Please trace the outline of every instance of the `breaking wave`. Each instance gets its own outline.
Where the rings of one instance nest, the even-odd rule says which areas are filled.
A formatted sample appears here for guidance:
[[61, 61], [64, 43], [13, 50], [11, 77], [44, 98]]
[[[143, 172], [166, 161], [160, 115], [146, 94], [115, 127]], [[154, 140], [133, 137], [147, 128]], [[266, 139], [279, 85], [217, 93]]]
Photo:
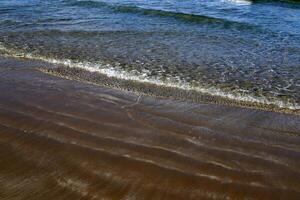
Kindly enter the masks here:
[[[134, 87], [135, 83], [140, 83], [153, 84], [160, 87], [165, 87], [187, 91], [197, 92], [201, 94], [208, 95], [214, 97], [218, 97], [232, 101], [241, 103], [232, 103], [238, 105], [243, 105], [247, 107], [256, 107], [261, 108], [268, 107], [267, 110], [286, 110], [286, 109], [290, 110], [294, 113], [298, 113], [300, 109], [300, 105], [296, 103], [292, 102], [286, 102], [282, 100], [272, 99], [267, 98], [262, 96], [260, 97], [252, 95], [247, 95], [235, 92], [228, 92], [216, 87], [212, 86], [205, 86], [201, 87], [197, 86], [193, 86], [187, 82], [182, 81], [175, 78], [173, 79], [161, 80], [155, 76], [155, 78], [147, 76], [147, 72], [126, 71], [119, 66], [105, 63], [100, 61], [96, 63], [76, 61], [69, 59], [57, 59], [51, 58], [44, 56], [34, 55], [30, 53], [17, 52], [17, 51], [5, 48], [3, 45], [0, 45], [0, 51], [4, 52], [3, 56], [32, 59], [44, 61], [56, 65], [62, 65], [66, 67], [78, 69], [82, 69], [91, 72], [96, 72], [111, 78], [117, 78], [117, 79], [130, 81], [134, 84], [129, 84]], [[133, 88], [126, 88], [127, 90], [138, 91]], [[162, 93], [157, 96], [164, 96]], [[192, 101], [194, 99], [186, 99]], [[142, 91], [146, 93], [148, 92]]]

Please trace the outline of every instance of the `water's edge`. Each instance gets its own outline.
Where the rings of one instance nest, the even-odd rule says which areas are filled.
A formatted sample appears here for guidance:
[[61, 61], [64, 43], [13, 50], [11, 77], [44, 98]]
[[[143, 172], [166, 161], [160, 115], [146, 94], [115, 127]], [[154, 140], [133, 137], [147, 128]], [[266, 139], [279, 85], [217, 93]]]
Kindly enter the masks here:
[[179, 88], [174, 87], [157, 85], [152, 83], [148, 83], [110, 77], [104, 74], [96, 72], [91, 72], [84, 69], [79, 68], [65, 67], [60, 66], [53, 68], [39, 68], [39, 70], [45, 73], [67, 79], [81, 81], [100, 86], [116, 88], [122, 90], [129, 91], [141, 94], [146, 95], [165, 98], [169, 98], [177, 100], [182, 100], [197, 103], [207, 103], [223, 105], [230, 106], [235, 106], [262, 110], [269, 111], [291, 114], [300, 115], [300, 109], [291, 109], [279, 107], [273, 104], [265, 104], [256, 102], [244, 101], [240, 101], [223, 97], [211, 95], [206, 93], [202, 93], [198, 91], [194, 90], [186, 90]]
[[262, 110], [300, 115], [300, 106], [297, 104], [290, 104], [287, 102], [277, 101], [273, 101], [260, 97], [261, 98], [248, 95], [241, 95], [225, 92], [217, 88], [212, 87], [206, 88], [194, 88], [187, 85], [179, 85], [172, 82], [161, 82], [157, 80], [147, 79], [143, 79], [143, 77], [137, 76], [134, 74], [129, 74], [113, 66], [107, 65], [104, 63], [97, 63], [97, 66], [89, 63], [74, 62], [70, 60], [60, 60], [43, 57], [38, 57], [34, 55], [12, 51], [0, 45], [0, 49], [4, 52], [1, 56], [17, 59], [23, 58], [31, 60], [43, 61], [55, 66], [50, 68], [39, 68], [40, 71], [57, 76], [73, 80], [83, 81], [102, 86], [106, 86], [139, 93], [152, 96], [170, 98], [178, 100], [182, 100], [199, 103], [211, 103], [223, 105], [236, 106], [250, 108], [254, 108]]

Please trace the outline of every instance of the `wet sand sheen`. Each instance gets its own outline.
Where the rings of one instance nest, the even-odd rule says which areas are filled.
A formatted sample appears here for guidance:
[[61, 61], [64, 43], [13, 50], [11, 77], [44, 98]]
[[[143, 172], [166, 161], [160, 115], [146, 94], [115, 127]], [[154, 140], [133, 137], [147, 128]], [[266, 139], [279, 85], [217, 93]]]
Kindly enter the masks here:
[[144, 96], [138, 96], [132, 93], [94, 86], [47, 75], [31, 67], [32, 63], [2, 60], [0, 64], [0, 143], [0, 199], [226, 199], [300, 199], [300, 136], [300, 121], [299, 116], [209, 104], [194, 104], [181, 101], [175, 101]]

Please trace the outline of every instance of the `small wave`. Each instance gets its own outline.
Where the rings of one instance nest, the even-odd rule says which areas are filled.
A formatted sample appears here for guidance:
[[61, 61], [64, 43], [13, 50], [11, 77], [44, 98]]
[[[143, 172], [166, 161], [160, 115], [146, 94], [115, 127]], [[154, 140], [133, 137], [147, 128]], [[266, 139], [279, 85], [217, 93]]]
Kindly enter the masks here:
[[90, 0], [88, 1], [76, 1], [69, 4], [69, 5], [76, 6], [94, 8], [106, 8], [112, 10], [116, 12], [125, 13], [129, 13], [149, 16], [162, 17], [166, 17], [175, 19], [190, 23], [195, 23], [215, 25], [221, 26], [228, 29], [234, 28], [239, 30], [252, 29], [257, 31], [260, 28], [256, 25], [253, 25], [248, 23], [235, 21], [231, 21], [226, 19], [219, 18], [203, 15], [171, 11], [167, 10], [161, 10], [149, 8], [145, 8], [133, 5], [127, 5], [113, 4], [102, 2]]
[[69, 1], [71, 0], [67, 1], [69, 0], [65, 1], [70, 4], [68, 5], [75, 6], [90, 7], [95, 8], [100, 7], [104, 7], [110, 5], [104, 2], [95, 1], [91, 0], [84, 0], [86, 1], [78, 0], [73, 1], [75, 0], [73, 0]]
[[[123, 80], [132, 81], [133, 88], [122, 88], [125, 89], [134, 91], [138, 91], [140, 90], [135, 90], [134, 85], [140, 83], [152, 84], [161, 87], [166, 87], [175, 89], [179, 89], [185, 91], [197, 92], [201, 94], [205, 94], [214, 97], [218, 97], [222, 98], [221, 103], [225, 103], [224, 100], [225, 99], [232, 101], [231, 104], [249, 107], [255, 107], [264, 109], [269, 110], [280, 110], [286, 112], [298, 113], [300, 109], [300, 105], [296, 103], [292, 102], [284, 101], [277, 99], [270, 99], [266, 97], [260, 96], [247, 95], [239, 93], [223, 91], [222, 89], [211, 86], [196, 87], [189, 84], [189, 83], [176, 80], [162, 80], [155, 78], [146, 76], [146, 73], [142, 73], [134, 71], [129, 72], [122, 69], [121, 67], [109, 64], [103, 63], [100, 61], [96, 63], [85, 62], [75, 61], [68, 59], [59, 59], [51, 58], [43, 56], [35, 55], [28, 53], [19, 52], [14, 50], [5, 48], [6, 47], [0, 44], [0, 53], [3, 52], [2, 55], [7, 56], [19, 58], [19, 57], [31, 59], [40, 60], [57, 65], [61, 65], [72, 68], [82, 69], [91, 72], [96, 72], [109, 77], [115, 78], [119, 80]], [[158, 96], [165, 96], [161, 92]], [[193, 101], [193, 100], [189, 97], [185, 98]], [[173, 96], [169, 94], [168, 94], [167, 96]], [[291, 111], [286, 111], [286, 109], [290, 110]], [[214, 101], [215, 102], [221, 102], [219, 101]], [[156, 92], [151, 92], [152, 94]]]

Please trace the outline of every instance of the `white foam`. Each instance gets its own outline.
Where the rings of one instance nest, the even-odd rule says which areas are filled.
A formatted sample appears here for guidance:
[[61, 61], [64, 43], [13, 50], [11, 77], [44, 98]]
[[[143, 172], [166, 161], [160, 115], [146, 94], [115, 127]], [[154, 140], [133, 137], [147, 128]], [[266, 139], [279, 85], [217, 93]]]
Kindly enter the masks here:
[[73, 61], [69, 59], [58, 59], [48, 58], [44, 56], [39, 56], [28, 53], [23, 53], [12, 50], [5, 48], [0, 42], [0, 50], [1, 50], [7, 53], [7, 56], [20, 57], [31, 59], [36, 59], [44, 61], [51, 63], [56, 64], [67, 66], [71, 68], [79, 68], [84, 69], [91, 72], [98, 72], [107, 76], [122, 79], [154, 84], [161, 86], [163, 86], [182, 89], [185, 90], [195, 91], [215, 96], [223, 97], [232, 100], [245, 102], [265, 104], [268, 105], [274, 105], [280, 108], [286, 108], [292, 110], [300, 110], [300, 105], [296, 103], [289, 102], [285, 102], [281, 100], [269, 99], [265, 97], [261, 97], [249, 95], [244, 95], [236, 93], [231, 92], [227, 92], [220, 89], [212, 86], [200, 87], [195, 87], [186, 82], [181, 81], [177, 78], [170, 78], [166, 80], [162, 81], [157, 78], [147, 77], [147, 71], [140, 73], [133, 70], [129, 72], [122, 69], [118, 64], [114, 65], [106, 64], [100, 61], [96, 63], [85, 62], [81, 62]]
[[250, 5], [253, 3], [251, 1], [247, 0], [225, 0], [225, 2], [227, 2], [238, 5]]

